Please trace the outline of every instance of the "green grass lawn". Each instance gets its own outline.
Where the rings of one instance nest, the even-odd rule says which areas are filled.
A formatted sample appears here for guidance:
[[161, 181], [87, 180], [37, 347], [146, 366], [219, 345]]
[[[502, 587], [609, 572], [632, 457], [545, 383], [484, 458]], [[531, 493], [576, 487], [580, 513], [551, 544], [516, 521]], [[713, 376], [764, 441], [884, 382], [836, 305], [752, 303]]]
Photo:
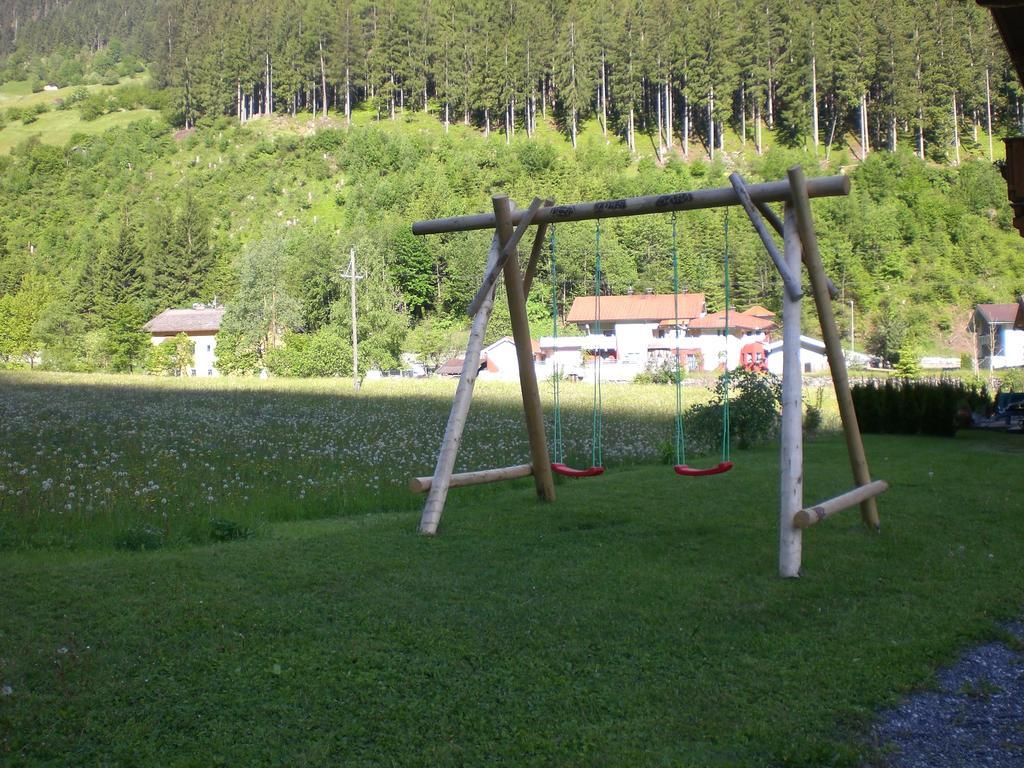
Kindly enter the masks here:
[[[873, 472], [893, 485], [881, 499], [882, 534], [868, 534], [854, 509], [805, 532], [804, 578], [794, 582], [776, 578], [778, 452], [774, 446], [736, 452], [737, 468], [717, 478], [677, 479], [665, 465], [620, 464], [598, 479], [560, 482], [555, 504], [537, 504], [528, 480], [484, 490], [453, 490], [438, 538], [417, 536], [417, 502], [334, 519], [266, 524], [251, 540], [139, 553], [100, 550], [7, 552], [0, 563], [0, 754], [5, 765], [347, 765], [856, 766], [874, 756], [868, 730], [877, 710], [911, 688], [930, 685], [934, 671], [967, 644], [999, 635], [998, 620], [1019, 614], [1024, 593], [1021, 559], [1024, 443], [1019, 436], [964, 433], [952, 440], [866, 436]], [[843, 441], [827, 437], [807, 443], [806, 500], [815, 501], [850, 487]], [[277, 434], [280, 463], [295, 476], [307, 435], [299, 421]], [[294, 392], [262, 418], [292, 423], [304, 395]], [[123, 409], [131, 412], [147, 397], [166, 407], [168, 401], [151, 390], [122, 392]], [[195, 402], [196, 420], [210, 417], [210, 403]], [[136, 443], [160, 443], [164, 435], [135, 434]], [[68, 445], [85, 421], [66, 423]]]

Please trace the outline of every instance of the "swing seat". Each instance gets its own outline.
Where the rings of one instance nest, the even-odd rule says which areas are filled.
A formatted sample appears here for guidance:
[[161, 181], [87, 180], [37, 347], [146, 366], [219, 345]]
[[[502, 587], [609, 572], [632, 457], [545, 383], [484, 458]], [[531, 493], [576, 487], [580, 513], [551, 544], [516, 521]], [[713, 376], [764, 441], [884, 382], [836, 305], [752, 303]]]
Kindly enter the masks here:
[[682, 476], [697, 477], [715, 475], [724, 473], [732, 469], [734, 465], [732, 461], [722, 461], [717, 466], [709, 468], [703, 469], [692, 468], [687, 465], [675, 465], [674, 470], [676, 474]]
[[578, 469], [572, 468], [563, 463], [552, 463], [551, 466], [552, 471], [563, 476], [573, 478], [582, 478], [598, 476], [604, 473], [604, 466], [594, 466], [584, 469]]

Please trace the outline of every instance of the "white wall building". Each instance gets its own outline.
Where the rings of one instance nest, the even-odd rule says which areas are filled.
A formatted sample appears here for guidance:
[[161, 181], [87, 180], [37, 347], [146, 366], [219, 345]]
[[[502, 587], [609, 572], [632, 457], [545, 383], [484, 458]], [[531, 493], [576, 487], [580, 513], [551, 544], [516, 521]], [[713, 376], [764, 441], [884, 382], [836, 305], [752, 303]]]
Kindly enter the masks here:
[[707, 314], [704, 294], [650, 294], [601, 297], [599, 302], [592, 296], [576, 298], [566, 320], [577, 325], [588, 334], [582, 337], [541, 338], [541, 347], [552, 365], [560, 365], [568, 369], [583, 364], [584, 353], [600, 349], [603, 357], [602, 376], [608, 380], [628, 381], [651, 366], [672, 364], [676, 355], [688, 371], [712, 371], [744, 365], [748, 356], [762, 366], [769, 334], [776, 326], [773, 313], [759, 305], [743, 312], [730, 311], [727, 330], [725, 312]]
[[173, 339], [180, 333], [185, 333], [195, 345], [193, 366], [189, 370], [188, 374], [196, 377], [218, 376], [216, 365], [216, 336], [219, 330], [225, 309], [222, 305], [209, 307], [199, 304], [190, 309], [166, 309], [143, 326], [143, 330], [151, 334], [152, 345], [157, 345]]
[[1014, 329], [1019, 308], [1019, 304], [980, 304], [976, 306], [967, 330], [975, 335], [975, 355], [979, 369], [997, 369], [1024, 366], [1024, 330]]
[[[802, 373], [815, 373], [829, 370], [825, 344], [821, 340], [801, 335], [800, 340], [800, 365]], [[783, 341], [779, 339], [766, 345], [768, 371], [778, 376], [782, 376], [783, 366]]]

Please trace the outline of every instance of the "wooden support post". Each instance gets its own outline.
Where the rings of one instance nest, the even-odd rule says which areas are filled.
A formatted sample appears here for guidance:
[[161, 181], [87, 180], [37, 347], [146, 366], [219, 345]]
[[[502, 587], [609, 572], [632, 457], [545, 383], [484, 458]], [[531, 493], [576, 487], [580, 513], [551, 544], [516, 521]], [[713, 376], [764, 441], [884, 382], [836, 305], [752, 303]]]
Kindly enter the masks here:
[[[855, 483], [861, 486], [869, 484], [871, 479], [848, 380], [848, 374], [827, 286], [827, 280], [818, 248], [803, 169], [798, 165], [788, 171], [796, 222], [802, 245], [804, 262], [807, 266], [842, 422]], [[876, 500], [872, 497], [861, 502], [861, 513], [864, 523], [873, 530], [878, 530], [880, 526]]]
[[540, 198], [535, 198], [520, 220], [519, 224], [514, 232], [499, 250], [498, 259], [492, 263], [489, 259], [487, 270], [482, 284], [467, 309], [467, 313], [470, 317], [474, 317], [487, 294], [491, 291], [508, 260], [515, 255], [518, 244], [528, 228], [542, 202]]
[[799, 263], [795, 270], [791, 269], [780, 253], [772, 237], [764, 223], [747, 190], [746, 185], [739, 173], [735, 172], [728, 177], [735, 191], [741, 206], [746, 213], [782, 278], [786, 293], [790, 299], [800, 298], [803, 294], [800, 278]]
[[[442, 515], [452, 474], [471, 402], [474, 387], [478, 372], [484, 337], [493, 307], [494, 293], [492, 288], [472, 323], [462, 371], [455, 395], [451, 412], [447, 423], [429, 493], [421, 515], [420, 532], [429, 535], [435, 534]], [[500, 243], [496, 233], [492, 242], [490, 261], [497, 258]]]
[[[802, 532], [792, 524], [803, 505], [802, 374], [800, 358], [801, 315], [801, 296], [792, 297], [784, 290], [783, 301], [783, 361], [780, 478], [779, 575], [784, 578], [799, 578], [802, 558]], [[801, 246], [792, 204], [787, 204], [784, 213], [784, 257], [788, 266], [798, 275], [801, 268]]]
[[[533, 473], [531, 464], [522, 464], [508, 467], [498, 468], [451, 474], [449, 488], [462, 487], [528, 477]], [[412, 477], [409, 482], [409, 489], [414, 492], [425, 492], [430, 490], [432, 486], [432, 477]]]
[[[550, 464], [544, 426], [542, 408], [533, 357], [532, 344], [518, 257], [514, 254], [505, 261], [504, 270], [505, 284], [518, 363], [525, 418], [538, 497], [546, 501], [553, 501], [555, 497], [553, 474]], [[512, 237], [511, 207], [507, 197], [497, 196], [491, 199], [497, 224], [496, 232], [503, 249]]]
[[844, 510], [862, 503], [868, 499], [872, 499], [888, 489], [888, 483], [883, 480], [878, 480], [862, 486], [808, 508], [800, 510], [793, 519], [792, 526], [797, 530], [804, 529], [833, 515]]

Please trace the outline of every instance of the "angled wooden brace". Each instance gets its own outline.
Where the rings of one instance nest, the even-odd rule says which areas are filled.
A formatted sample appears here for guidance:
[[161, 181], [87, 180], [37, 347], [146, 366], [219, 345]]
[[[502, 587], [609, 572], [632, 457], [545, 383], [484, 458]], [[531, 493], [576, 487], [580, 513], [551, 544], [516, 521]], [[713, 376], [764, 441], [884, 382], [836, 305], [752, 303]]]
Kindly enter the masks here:
[[782, 278], [788, 296], [793, 300], [800, 298], [803, 294], [799, 273], [794, 273], [788, 266], [779, 251], [772, 237], [753, 202], [742, 178], [739, 173], [734, 172], [729, 177], [740, 203], [761, 239], [768, 253]]
[[515, 253], [519, 242], [531, 224], [535, 215], [540, 208], [543, 202], [540, 198], [535, 197], [528, 208], [524, 211], [517, 227], [503, 247], [499, 248], [497, 260], [492, 263], [489, 257], [488, 268], [481, 286], [476, 293], [467, 310], [467, 314], [471, 317], [475, 317], [486, 297], [493, 288], [507, 261], [511, 255]]

